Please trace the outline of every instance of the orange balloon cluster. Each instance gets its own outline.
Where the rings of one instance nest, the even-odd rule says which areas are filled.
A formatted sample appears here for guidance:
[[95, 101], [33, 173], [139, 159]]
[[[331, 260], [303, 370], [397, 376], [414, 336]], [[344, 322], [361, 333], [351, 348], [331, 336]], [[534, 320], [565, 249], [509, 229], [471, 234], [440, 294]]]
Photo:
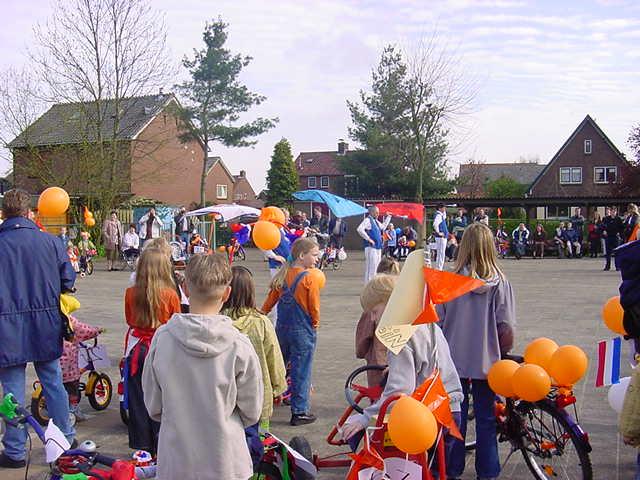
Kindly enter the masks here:
[[607, 300], [602, 310], [602, 317], [605, 324], [610, 330], [620, 335], [626, 335], [627, 333], [624, 328], [623, 321], [624, 311], [620, 303], [620, 296], [615, 296]]
[[583, 377], [588, 367], [588, 358], [582, 349], [573, 345], [567, 345], [560, 347], [551, 339], [541, 337], [529, 343], [525, 349], [524, 357], [525, 363], [520, 365], [510, 360], [501, 360], [495, 363], [488, 372], [488, 380], [490, 388], [499, 395], [507, 397], [517, 397], [527, 401], [533, 402], [541, 400], [549, 393], [553, 379], [556, 386], [571, 387]]
[[67, 210], [69, 208], [70, 200], [68, 193], [63, 189], [59, 187], [49, 187], [40, 194], [38, 201], [38, 211], [41, 217], [57, 217], [63, 215]]
[[84, 210], [84, 221], [87, 226], [91, 228], [91, 227], [95, 226], [96, 221], [95, 220], [94, 215], [85, 205]]
[[388, 432], [391, 440], [396, 447], [403, 452], [410, 454], [419, 454], [425, 452], [434, 445], [438, 432], [437, 422], [433, 414], [426, 405], [409, 396], [403, 396], [395, 402], [390, 414], [388, 422]]
[[279, 228], [285, 225], [285, 214], [280, 208], [273, 206], [269, 206], [262, 209], [258, 222], [255, 223], [252, 230], [252, 238], [255, 245], [262, 250], [271, 250], [277, 247], [280, 243], [281, 237]]

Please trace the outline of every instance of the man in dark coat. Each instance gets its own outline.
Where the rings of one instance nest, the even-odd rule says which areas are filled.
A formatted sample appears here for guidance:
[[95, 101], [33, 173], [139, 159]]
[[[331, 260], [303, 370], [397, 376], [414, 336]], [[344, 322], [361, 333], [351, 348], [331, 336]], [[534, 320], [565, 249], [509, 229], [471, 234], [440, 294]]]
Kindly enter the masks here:
[[619, 236], [622, 232], [624, 227], [622, 220], [617, 216], [612, 208], [608, 208], [605, 210], [606, 214], [602, 221], [601, 228], [602, 235], [605, 239], [606, 257], [606, 263], [604, 269], [605, 271], [610, 270], [611, 264], [611, 258], [613, 250], [619, 245]]
[[[60, 312], [60, 293], [73, 290], [75, 274], [65, 249], [59, 239], [47, 233], [41, 232], [35, 223], [29, 220], [30, 208], [30, 195], [22, 190], [11, 190], [4, 195], [2, 210], [5, 220], [0, 227], [0, 307], [0, 380], [4, 394], [12, 393], [20, 404], [25, 404], [25, 371], [27, 362], [33, 364], [43, 388], [49, 415], [71, 443], [76, 433], [69, 422], [69, 406], [68, 397], [63, 385], [59, 359], [63, 349], [63, 324]], [[5, 450], [0, 454], [0, 468], [21, 468], [25, 466], [27, 429], [19, 429], [8, 425], [2, 442]]]

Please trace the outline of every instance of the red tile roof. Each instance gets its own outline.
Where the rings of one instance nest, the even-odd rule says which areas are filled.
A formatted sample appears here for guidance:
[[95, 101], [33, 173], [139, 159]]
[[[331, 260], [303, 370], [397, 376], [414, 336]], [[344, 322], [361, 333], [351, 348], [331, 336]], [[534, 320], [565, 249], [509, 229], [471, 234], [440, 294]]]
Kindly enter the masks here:
[[341, 176], [345, 173], [340, 169], [337, 152], [301, 152], [296, 159], [295, 164], [299, 176]]

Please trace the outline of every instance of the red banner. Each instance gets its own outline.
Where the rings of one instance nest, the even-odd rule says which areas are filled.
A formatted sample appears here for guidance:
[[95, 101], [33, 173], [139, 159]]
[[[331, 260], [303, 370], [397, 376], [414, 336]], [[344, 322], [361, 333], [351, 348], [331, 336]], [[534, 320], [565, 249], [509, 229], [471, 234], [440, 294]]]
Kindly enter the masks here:
[[424, 215], [424, 206], [416, 203], [411, 203], [392, 202], [388, 203], [376, 204], [381, 214], [385, 214], [387, 212], [391, 213], [393, 216], [407, 218], [411, 220], [415, 220], [422, 224]]

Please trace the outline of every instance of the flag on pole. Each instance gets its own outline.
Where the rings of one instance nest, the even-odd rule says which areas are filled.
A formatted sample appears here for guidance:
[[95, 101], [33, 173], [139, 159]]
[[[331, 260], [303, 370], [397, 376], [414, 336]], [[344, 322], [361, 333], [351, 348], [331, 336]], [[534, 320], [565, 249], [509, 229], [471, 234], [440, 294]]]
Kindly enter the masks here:
[[610, 340], [605, 340], [598, 343], [598, 364], [595, 387], [608, 386], [614, 384], [619, 383], [620, 377], [621, 349], [621, 337], [617, 337]]

